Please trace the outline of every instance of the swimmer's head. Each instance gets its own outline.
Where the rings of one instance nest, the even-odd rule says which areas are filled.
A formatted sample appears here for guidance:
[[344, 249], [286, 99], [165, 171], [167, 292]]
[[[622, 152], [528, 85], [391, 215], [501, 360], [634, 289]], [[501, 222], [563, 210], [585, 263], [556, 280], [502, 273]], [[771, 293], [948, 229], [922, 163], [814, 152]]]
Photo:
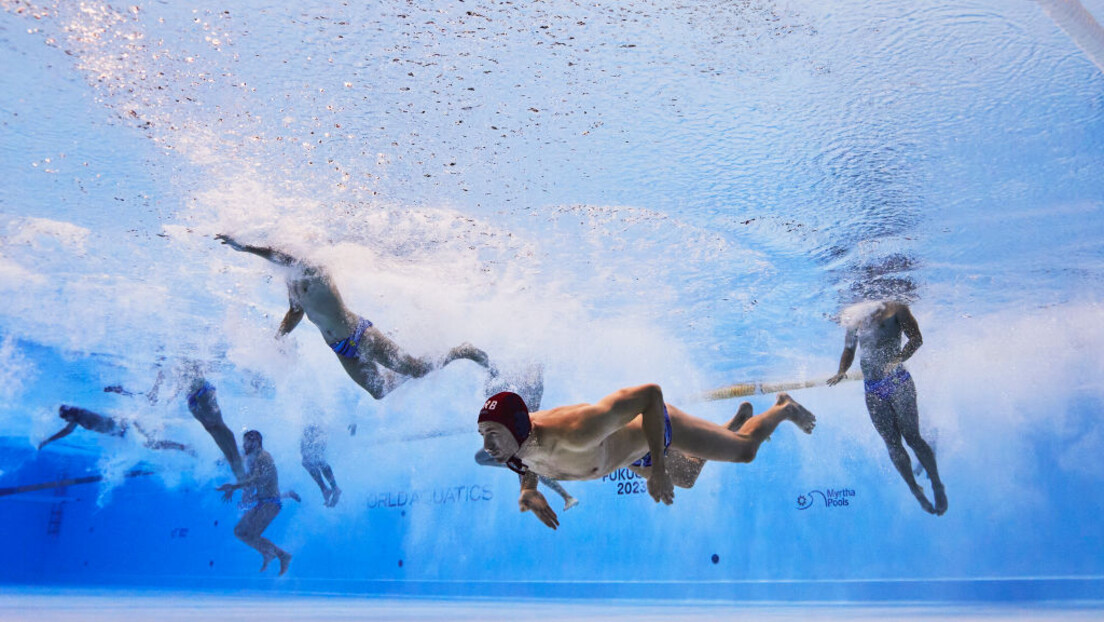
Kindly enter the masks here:
[[63, 405], [59, 407], [58, 413], [60, 418], [67, 421], [75, 421], [76, 417], [76, 409], [67, 405]]
[[485, 403], [478, 416], [478, 429], [484, 440], [484, 448], [492, 457], [500, 462], [505, 462], [515, 454], [532, 430], [528, 409], [523, 399], [514, 392], [501, 392], [489, 398]]
[[262, 447], [262, 436], [260, 432], [256, 430], [248, 430], [243, 435], [243, 449], [246, 454], [249, 454]]

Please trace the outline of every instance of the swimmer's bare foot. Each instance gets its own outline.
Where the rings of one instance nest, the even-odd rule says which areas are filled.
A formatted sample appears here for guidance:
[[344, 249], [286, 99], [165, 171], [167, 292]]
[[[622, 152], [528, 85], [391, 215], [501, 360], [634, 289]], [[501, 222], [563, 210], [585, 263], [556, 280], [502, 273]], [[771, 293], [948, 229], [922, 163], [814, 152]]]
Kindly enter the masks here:
[[292, 556], [288, 553], [284, 551], [277, 551], [277, 557], [279, 558], [280, 564], [279, 576], [283, 576], [287, 572], [290, 562]]
[[933, 489], [935, 500], [935, 514], [942, 516], [947, 510], [948, 506], [948, 502], [943, 484], [933, 485]]
[[750, 402], [745, 401], [741, 403], [734, 417], [724, 426], [731, 431], [738, 431], [753, 415], [753, 408]]
[[490, 368], [491, 366], [488, 355], [483, 351], [473, 346], [472, 344], [466, 342], [449, 351], [442, 364], [444, 365], [461, 358], [470, 360], [486, 368]]
[[927, 512], [934, 515], [938, 513], [926, 496], [921, 488], [917, 487], [911, 491], [912, 492], [923, 509]]
[[276, 558], [276, 555], [263, 555], [263, 562], [260, 571], [261, 573], [265, 572], [271, 561]]
[[563, 509], [565, 512], [579, 504], [578, 499], [570, 496], [565, 497], [565, 503]]
[[787, 418], [791, 421], [807, 434], [811, 434], [816, 424], [816, 419], [814, 415], [804, 407], [795, 401], [786, 393], [779, 393], [776, 405], [786, 409]]
[[328, 499], [325, 504], [328, 507], [333, 507], [337, 504], [341, 494], [341, 489], [335, 486], [331, 491]]

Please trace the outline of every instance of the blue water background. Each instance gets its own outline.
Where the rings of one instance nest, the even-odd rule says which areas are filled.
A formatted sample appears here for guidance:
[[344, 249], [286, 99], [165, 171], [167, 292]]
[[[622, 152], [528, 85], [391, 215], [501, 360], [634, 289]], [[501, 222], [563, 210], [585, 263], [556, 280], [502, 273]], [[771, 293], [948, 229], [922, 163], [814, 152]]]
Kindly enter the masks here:
[[[709, 3], [372, 3], [357, 5], [2, 3], [0, 91], [0, 422], [0, 488], [102, 473], [103, 482], [0, 497], [8, 560], [0, 570], [3, 583], [366, 592], [424, 596], [603, 596], [742, 599], [1099, 599], [1104, 575], [1102, 385], [1104, 75], [1036, 4], [975, 1], [901, 6], [754, 1]], [[812, 438], [782, 427], [751, 465], [709, 465], [698, 484], [664, 508], [620, 481], [565, 484], [581, 501], [553, 533], [516, 509], [516, 478], [475, 464], [474, 417], [484, 396], [481, 370], [460, 362], [375, 402], [351, 383], [307, 324], [280, 346], [271, 337], [287, 305], [280, 274], [259, 259], [230, 252], [211, 237], [227, 231], [327, 262], [350, 304], [415, 353], [437, 352], [468, 339], [509, 367], [545, 363], [545, 406], [595, 400], [620, 386], [659, 381], [670, 401], [715, 422], [730, 418], [736, 403], [701, 401], [701, 392], [738, 381], [817, 378], [834, 372], [842, 343], [839, 310], [864, 295], [907, 295], [926, 340], [909, 365], [918, 384], [922, 427], [935, 446], [951, 509], [939, 518], [923, 514], [891, 466], [854, 383], [794, 392], [821, 421]], [[296, 555], [287, 578], [256, 574], [259, 556], [231, 535], [238, 513], [211, 490], [231, 475], [179, 398], [152, 405], [101, 391], [116, 382], [143, 390], [180, 356], [208, 360], [228, 425], [262, 429], [284, 485], [305, 495], [303, 505], [287, 505], [267, 534]], [[197, 460], [81, 431], [39, 453], [33, 447], [61, 426], [55, 412], [61, 402], [133, 416], [198, 449]], [[299, 432], [312, 421], [330, 431], [329, 457], [345, 497], [328, 509], [298, 461]], [[853, 492], [845, 506], [821, 503], [828, 490]], [[1084, 3], [1100, 19], [1104, 4]]]

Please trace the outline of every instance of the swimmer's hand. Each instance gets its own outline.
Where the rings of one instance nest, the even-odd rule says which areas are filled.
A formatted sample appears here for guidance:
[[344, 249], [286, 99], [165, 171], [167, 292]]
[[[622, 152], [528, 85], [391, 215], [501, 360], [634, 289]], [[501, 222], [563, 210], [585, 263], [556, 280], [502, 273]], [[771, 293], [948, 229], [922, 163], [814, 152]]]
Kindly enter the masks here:
[[833, 376], [826, 381], [827, 386], [833, 386], [837, 384], [845, 378], [846, 374], [844, 371], [843, 373], [839, 373]]
[[218, 234], [214, 237], [219, 241], [237, 251], [244, 251], [245, 247], [239, 243], [230, 236], [225, 234]]
[[673, 503], [674, 493], [674, 487], [669, 475], [664, 468], [657, 468], [654, 464], [652, 470], [647, 482], [648, 492], [656, 502], [662, 502], [669, 505]]
[[238, 488], [236, 485], [227, 483], [229, 484], [224, 484], [215, 489], [224, 493], [222, 498], [223, 502], [229, 502], [232, 500], [234, 491]]
[[103, 392], [116, 393], [121, 395], [130, 396], [136, 395], [134, 393], [125, 389], [120, 385], [111, 385], [103, 388]]
[[559, 524], [556, 513], [552, 510], [542, 493], [534, 489], [527, 489], [522, 491], [519, 500], [519, 508], [521, 512], [531, 511], [547, 526], [555, 530]]

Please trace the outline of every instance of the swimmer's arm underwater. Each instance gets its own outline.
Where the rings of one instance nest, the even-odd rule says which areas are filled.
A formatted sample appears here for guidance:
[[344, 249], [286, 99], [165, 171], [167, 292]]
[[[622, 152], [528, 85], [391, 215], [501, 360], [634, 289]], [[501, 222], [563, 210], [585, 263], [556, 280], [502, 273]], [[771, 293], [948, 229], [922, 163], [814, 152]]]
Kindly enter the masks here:
[[266, 471], [255, 464], [253, 469], [242, 479], [235, 483], [226, 483], [216, 488], [216, 490], [224, 493], [223, 498], [223, 502], [228, 502], [232, 499], [234, 491], [255, 486], [259, 484], [266, 476]]
[[907, 339], [899, 355], [888, 363], [886, 368], [887, 374], [907, 360], [918, 350], [923, 343], [923, 339], [917, 322], [910, 310], [907, 306], [901, 305], [896, 313], [896, 317]]
[[528, 472], [520, 476], [521, 486], [521, 492], [519, 498], [519, 508], [521, 512], [531, 511], [546, 525], [555, 530], [559, 524], [556, 513], [552, 510], [543, 494], [537, 490], [538, 476], [534, 473]]
[[38, 449], [41, 450], [46, 445], [70, 434], [74, 431], [77, 426], [77, 422], [70, 422], [61, 430], [49, 438], [45, 440], [38, 445]]
[[298, 259], [292, 256], [277, 250], [267, 247], [260, 247], [242, 244], [229, 235], [223, 234], [217, 234], [215, 238], [224, 244], [239, 252], [245, 252], [256, 255], [277, 264], [290, 267], [300, 263]]
[[579, 447], [594, 446], [624, 427], [638, 416], [642, 418], [642, 425], [652, 462], [647, 484], [649, 494], [655, 500], [669, 505], [673, 503], [674, 491], [673, 483], [666, 469], [665, 452], [666, 409], [661, 388], [655, 384], [646, 384], [640, 386], [621, 389], [603, 398], [592, 406], [580, 412], [576, 422], [567, 438], [570, 443]]
[[833, 386], [842, 380], [853, 363], [857, 347], [857, 332], [852, 328], [848, 328], [845, 337], [845, 347], [842, 353], [837, 374], [828, 379], [826, 383], [829, 386]]

